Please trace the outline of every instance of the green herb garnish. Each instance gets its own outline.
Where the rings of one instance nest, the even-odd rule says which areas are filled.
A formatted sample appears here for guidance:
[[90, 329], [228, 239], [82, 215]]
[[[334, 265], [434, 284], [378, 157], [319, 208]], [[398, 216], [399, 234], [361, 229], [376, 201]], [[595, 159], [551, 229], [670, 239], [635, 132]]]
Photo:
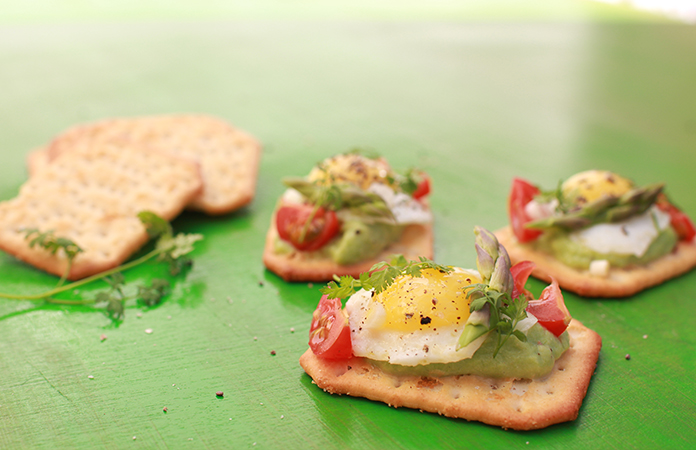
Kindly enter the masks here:
[[477, 259], [477, 266], [483, 282], [466, 287], [470, 300], [470, 313], [482, 311], [488, 313], [488, 323], [477, 322], [467, 324], [460, 338], [459, 348], [464, 347], [482, 335], [493, 331], [497, 333], [497, 345], [493, 354], [494, 358], [507, 340], [513, 335], [522, 342], [526, 342], [526, 335], [522, 332], [515, 329], [519, 322], [527, 317], [526, 311], [527, 299], [522, 295], [515, 299], [511, 298], [514, 281], [510, 272], [511, 264], [509, 257], [505, 249], [491, 232], [481, 227], [475, 227]]
[[469, 337], [469, 342], [464, 343], [460, 342], [461, 348], [480, 336], [491, 331], [498, 332], [497, 345], [493, 354], [494, 358], [507, 340], [513, 335], [522, 342], [526, 342], [527, 338], [523, 332], [515, 329], [519, 322], [527, 317], [526, 311], [527, 301], [525, 297], [521, 295], [516, 299], [511, 299], [510, 293], [502, 293], [490, 288], [485, 284], [475, 284], [467, 287], [469, 296], [473, 299], [470, 305], [470, 312], [480, 311], [487, 307], [489, 318], [489, 325], [480, 329], [481, 324], [476, 324], [479, 328], [477, 335], [473, 339]]
[[391, 185], [397, 185], [405, 194], [411, 195], [415, 192], [423, 179], [423, 172], [413, 168], [409, 168], [403, 175], [399, 174], [393, 174], [387, 177], [387, 179]]
[[[343, 209], [347, 210], [349, 214], [360, 217], [364, 223], [394, 223], [394, 217], [390, 209], [382, 198], [376, 194], [364, 191], [358, 186], [348, 183], [331, 184], [327, 186], [300, 178], [286, 178], [282, 181], [285, 185], [298, 191], [314, 206], [316, 211], [319, 207], [335, 211]], [[312, 214], [307, 222], [311, 222]]]
[[369, 290], [373, 289], [376, 294], [380, 293], [392, 284], [397, 277], [404, 275], [415, 277], [419, 277], [422, 270], [429, 269], [434, 269], [447, 274], [453, 270], [451, 266], [444, 266], [437, 264], [426, 258], [420, 256], [419, 261], [407, 261], [403, 255], [395, 255], [389, 263], [385, 262], [381, 262], [373, 265], [369, 272], [362, 273], [358, 279], [348, 276], [339, 277], [334, 274], [334, 281], [329, 282], [328, 285], [320, 290], [321, 294], [326, 294], [331, 298], [337, 298], [342, 299], [348, 297], [357, 291], [361, 289]]
[[69, 239], [55, 236], [53, 230], [42, 232], [34, 227], [30, 229], [19, 230], [25, 233], [25, 239], [29, 241], [29, 247], [32, 248], [38, 246], [48, 251], [54, 255], [60, 250], [64, 252], [67, 258], [68, 264], [65, 272], [58, 282], [59, 287], [66, 281], [67, 275], [71, 269], [73, 261], [77, 254], [83, 252], [83, 249]]
[[[66, 270], [56, 286], [52, 289], [38, 294], [27, 295], [0, 293], [0, 297], [13, 300], [27, 300], [31, 301], [42, 300], [48, 303], [70, 305], [92, 305], [105, 308], [107, 316], [116, 322], [124, 318], [125, 305], [128, 301], [135, 300], [144, 306], [151, 307], [160, 303], [162, 298], [169, 292], [169, 281], [162, 279], [153, 279], [150, 285], [136, 286], [132, 294], [121, 272], [154, 259], [168, 263], [170, 274], [175, 276], [191, 265], [191, 260], [188, 255], [194, 248], [194, 243], [204, 238], [199, 234], [182, 234], [174, 235], [169, 223], [152, 212], [142, 212], [137, 216], [146, 227], [151, 238], [157, 239], [154, 249], [140, 257], [114, 268], [68, 284], [64, 284], [76, 256], [83, 251], [78, 245], [69, 239], [55, 236], [52, 231], [42, 232], [36, 229], [23, 230], [31, 248], [37, 245], [55, 254], [61, 249], [65, 254], [68, 262]], [[100, 280], [107, 283], [110, 287], [96, 293], [93, 299], [63, 299], [54, 296]]]

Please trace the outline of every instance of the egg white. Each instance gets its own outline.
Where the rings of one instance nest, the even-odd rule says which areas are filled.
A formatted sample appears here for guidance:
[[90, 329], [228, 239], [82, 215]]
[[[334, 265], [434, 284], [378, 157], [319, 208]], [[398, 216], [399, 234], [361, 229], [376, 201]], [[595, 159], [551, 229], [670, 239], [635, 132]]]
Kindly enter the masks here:
[[[373, 291], [360, 290], [347, 300], [345, 308], [348, 318], [354, 355], [401, 365], [410, 366], [435, 363], [450, 363], [471, 357], [484, 340], [470, 344], [466, 349], [457, 350], [459, 338], [466, 323], [438, 327], [430, 329], [426, 328], [411, 332], [387, 329], [384, 326], [387, 319], [384, 307], [379, 301], [373, 301]], [[478, 277], [478, 271], [466, 270], [468, 272]]]
[[670, 215], [653, 206], [641, 215], [635, 216], [621, 222], [597, 224], [570, 234], [570, 239], [578, 242], [596, 252], [604, 254], [613, 253], [632, 255], [639, 257], [643, 256], [651, 244], [662, 230], [666, 229], [670, 223]]
[[380, 183], [374, 183], [369, 186], [368, 191], [380, 196], [385, 202], [392, 212], [396, 220], [397, 224], [424, 223], [428, 223], [432, 221], [432, 214], [423, 204], [412, 197], [402, 192], [397, 192], [387, 185]]

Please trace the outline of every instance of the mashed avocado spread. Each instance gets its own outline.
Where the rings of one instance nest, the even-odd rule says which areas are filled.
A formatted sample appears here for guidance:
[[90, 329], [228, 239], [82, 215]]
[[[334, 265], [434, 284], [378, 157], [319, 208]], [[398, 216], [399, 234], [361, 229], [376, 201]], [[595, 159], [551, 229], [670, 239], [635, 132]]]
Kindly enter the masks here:
[[[309, 256], [313, 256], [324, 258], [329, 257], [336, 263], [342, 265], [348, 265], [372, 258], [377, 255], [385, 248], [400, 238], [403, 226], [380, 223], [368, 224], [355, 220], [342, 222], [340, 234], [326, 245], [314, 252], [303, 252]], [[289, 243], [277, 238], [274, 249], [277, 254], [286, 254], [296, 250]]]
[[530, 244], [538, 250], [551, 254], [568, 266], [580, 269], [588, 269], [593, 260], [607, 260], [612, 267], [625, 267], [633, 265], [644, 265], [671, 252], [679, 239], [672, 227], [667, 227], [659, 232], [644, 254], [640, 257], [633, 254], [607, 253], [599, 253], [589, 248], [576, 240], [571, 239], [570, 234], [559, 230], [548, 231], [534, 242]]
[[498, 335], [494, 333], [490, 334], [472, 358], [445, 364], [431, 364], [415, 366], [400, 366], [381, 361], [370, 360], [373, 364], [379, 367], [384, 371], [398, 375], [433, 376], [473, 375], [496, 378], [506, 378], [529, 379], [542, 377], [551, 372], [556, 361], [569, 348], [569, 337], [567, 330], [558, 338], [537, 323], [528, 329], [527, 342], [522, 342], [514, 337], [509, 338], [494, 358], [493, 353], [497, 345]]

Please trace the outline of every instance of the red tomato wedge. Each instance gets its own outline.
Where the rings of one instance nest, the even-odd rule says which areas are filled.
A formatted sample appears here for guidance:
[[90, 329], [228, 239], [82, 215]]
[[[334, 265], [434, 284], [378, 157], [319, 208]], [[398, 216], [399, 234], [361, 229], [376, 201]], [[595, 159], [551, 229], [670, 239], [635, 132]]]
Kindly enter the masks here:
[[690, 218], [678, 208], [669, 201], [666, 196], [661, 196], [656, 203], [659, 208], [670, 215], [670, 223], [677, 234], [680, 240], [691, 241], [696, 235], [696, 228]]
[[343, 314], [340, 299], [329, 299], [327, 295], [323, 295], [316, 309], [313, 314], [313, 319], [310, 327], [309, 338], [309, 345], [316, 356], [327, 359], [349, 359], [352, 355], [352, 347], [349, 327], [346, 319]]
[[681, 211], [677, 210], [671, 214], [671, 224], [674, 229], [681, 240], [687, 241], [691, 241], [696, 235], [696, 229], [693, 223], [687, 215]]
[[423, 177], [419, 183], [415, 191], [413, 192], [412, 197], [415, 199], [419, 199], [424, 197], [430, 193], [431, 191], [430, 179], [427, 175], [423, 174]]
[[521, 294], [528, 299], [532, 299], [533, 297], [530, 291], [529, 291], [524, 287], [529, 277], [536, 266], [535, 262], [529, 261], [522, 261], [512, 266], [510, 270], [513, 277], [514, 283], [512, 294], [512, 299], [517, 299]]
[[303, 204], [281, 206], [276, 215], [276, 225], [280, 238], [290, 243], [298, 250], [307, 251], [317, 250], [326, 244], [339, 231], [340, 225], [335, 212], [320, 207], [314, 211], [314, 206]]
[[562, 293], [556, 280], [552, 278], [552, 284], [546, 287], [538, 300], [529, 300], [526, 311], [536, 317], [540, 325], [541, 325], [557, 337], [565, 331], [571, 320], [571, 316], [565, 305]]
[[514, 178], [512, 184], [511, 190], [508, 203], [508, 212], [511, 226], [513, 231], [519, 242], [528, 242], [533, 240], [543, 233], [539, 230], [528, 229], [525, 226], [531, 219], [525, 210], [525, 206], [541, 191], [538, 188], [525, 180], [520, 178]]

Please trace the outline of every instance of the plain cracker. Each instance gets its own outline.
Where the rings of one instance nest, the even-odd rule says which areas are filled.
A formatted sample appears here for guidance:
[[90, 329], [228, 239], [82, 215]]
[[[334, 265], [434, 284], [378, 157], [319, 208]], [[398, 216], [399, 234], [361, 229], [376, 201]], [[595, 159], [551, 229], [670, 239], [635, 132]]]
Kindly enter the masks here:
[[32, 150], [29, 152], [26, 158], [27, 168], [29, 176], [33, 176], [43, 170], [49, 164], [48, 153], [47, 148], [43, 147]]
[[301, 356], [300, 364], [319, 387], [332, 394], [344, 394], [383, 402], [394, 407], [406, 407], [440, 414], [445, 416], [483, 422], [492, 425], [519, 430], [539, 429], [558, 423], [574, 420], [577, 416], [596, 366], [601, 345], [601, 337], [574, 319], [567, 329], [570, 336], [570, 347], [556, 363], [551, 373], [544, 378], [529, 380], [497, 379], [471, 375], [439, 377], [398, 376], [386, 373], [371, 364], [363, 358], [354, 357], [349, 360], [333, 361], [317, 358], [310, 349]]
[[494, 232], [500, 243], [506, 248], [513, 264], [525, 260], [532, 260], [537, 265], [531, 275], [550, 283], [552, 277], [557, 280], [561, 287], [586, 297], [627, 297], [687, 272], [696, 266], [696, 243], [680, 241], [674, 251], [646, 265], [627, 268], [610, 268], [609, 275], [605, 277], [590, 274], [588, 270], [580, 270], [567, 266], [549, 254], [535, 250], [528, 245], [520, 244], [515, 237], [510, 227], [506, 227]]
[[120, 146], [137, 146], [143, 149], [169, 153], [173, 155], [195, 159], [200, 163], [204, 186], [200, 194], [191, 201], [189, 208], [216, 215], [230, 212], [250, 203], [254, 197], [261, 152], [261, 146], [258, 141], [248, 134], [217, 118], [203, 115], [165, 115], [134, 118], [111, 119], [93, 123], [75, 126], [56, 137], [47, 147], [48, 159], [52, 162], [59, 154], [77, 149], [96, 149], [105, 144]]
[[274, 214], [267, 234], [263, 256], [263, 261], [266, 267], [278, 275], [286, 281], [308, 281], [319, 282], [331, 280], [334, 275], [341, 276], [348, 275], [358, 278], [361, 273], [369, 271], [374, 264], [383, 261], [389, 261], [394, 254], [402, 254], [409, 260], [417, 260], [420, 256], [433, 259], [433, 233], [432, 224], [413, 224], [406, 226], [399, 240], [391, 244], [375, 257], [352, 265], [340, 265], [327, 257], [319, 257], [307, 252], [296, 251], [286, 254], [278, 254], [274, 252], [275, 242], [278, 237]]
[[16, 198], [0, 203], [0, 249], [50, 273], [62, 276], [67, 268], [67, 259], [61, 251], [54, 255], [37, 246], [31, 249], [22, 230], [36, 229], [42, 232], [52, 231], [55, 236], [71, 239], [85, 251], [75, 258], [68, 279], [79, 279], [119, 265], [148, 240], [147, 234], [136, 214], [142, 211], [151, 211], [167, 220], [174, 218], [194, 196], [198, 194], [202, 186], [199, 167], [196, 163], [156, 152], [142, 152], [138, 148], [102, 146], [97, 149], [79, 150], [62, 155], [41, 171], [40, 175], [30, 178], [21, 188]]

